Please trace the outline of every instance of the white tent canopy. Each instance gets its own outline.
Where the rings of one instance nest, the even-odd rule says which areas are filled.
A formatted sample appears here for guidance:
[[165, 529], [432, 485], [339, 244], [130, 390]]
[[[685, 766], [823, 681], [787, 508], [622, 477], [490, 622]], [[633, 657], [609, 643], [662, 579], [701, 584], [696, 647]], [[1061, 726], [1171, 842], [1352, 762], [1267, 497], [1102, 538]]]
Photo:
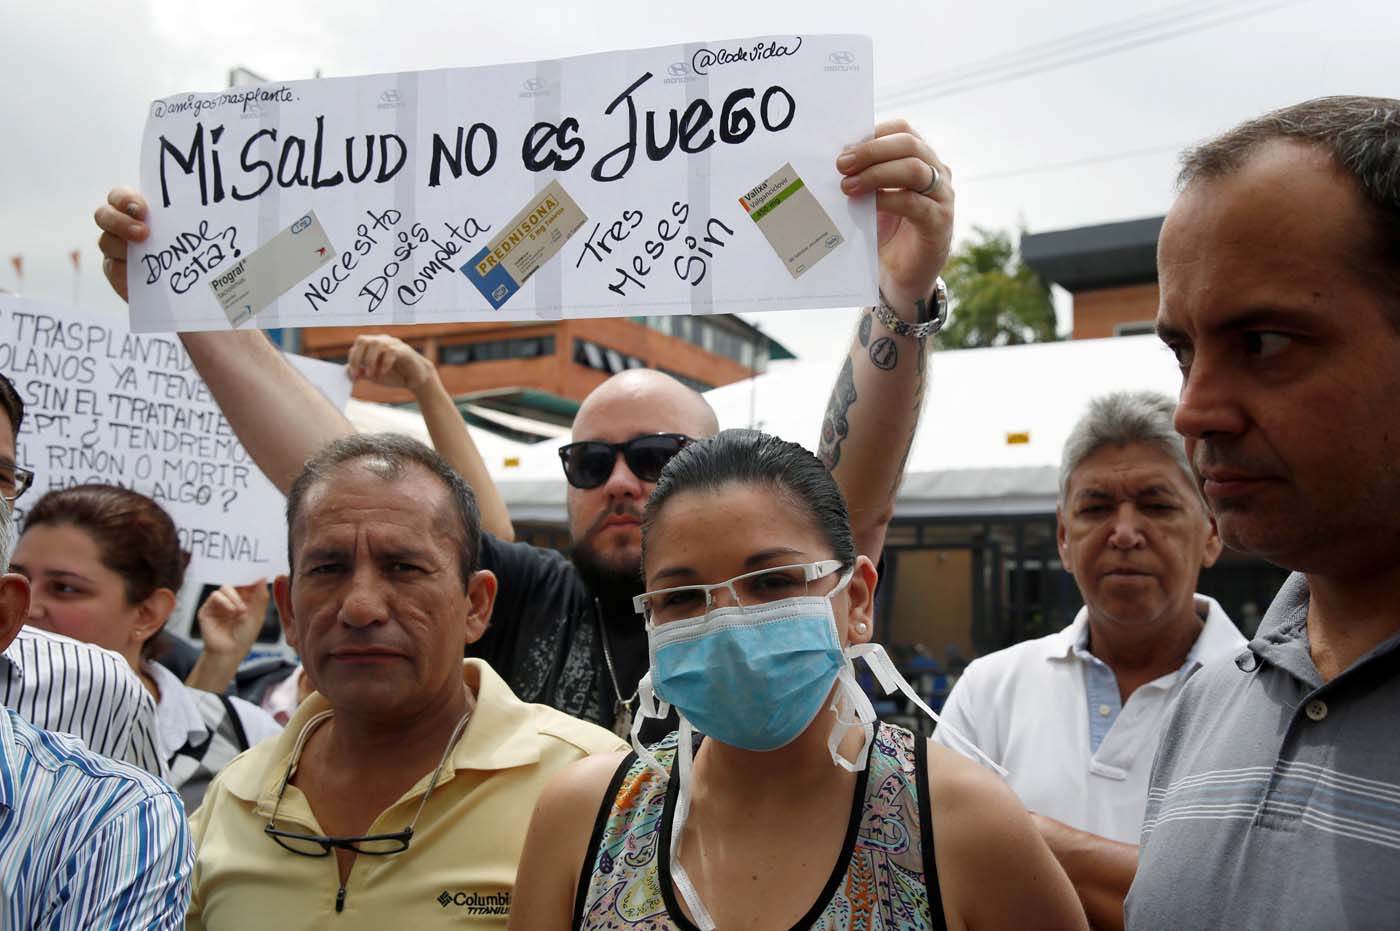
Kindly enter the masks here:
[[[1069, 431], [1092, 397], [1116, 389], [1150, 389], [1175, 397], [1181, 381], [1173, 356], [1153, 335], [974, 350], [935, 352], [930, 361], [927, 399], [895, 510], [901, 516], [1053, 511], [1060, 453]], [[723, 428], [753, 426], [815, 449], [836, 368], [829, 364], [799, 361], [775, 364], [767, 374], [706, 392]], [[556, 449], [568, 439], [522, 448], [518, 466], [507, 467], [486, 458], [515, 520], [564, 520], [565, 485]], [[891, 456], [902, 454], [902, 437], [890, 437]]]

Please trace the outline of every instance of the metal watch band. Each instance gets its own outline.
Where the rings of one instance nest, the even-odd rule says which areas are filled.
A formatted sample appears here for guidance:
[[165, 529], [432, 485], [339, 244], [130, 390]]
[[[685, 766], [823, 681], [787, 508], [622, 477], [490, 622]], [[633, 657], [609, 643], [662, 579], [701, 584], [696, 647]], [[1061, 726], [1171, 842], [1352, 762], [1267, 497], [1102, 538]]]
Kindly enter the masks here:
[[925, 322], [914, 324], [906, 322], [897, 315], [882, 292], [879, 293], [879, 301], [873, 309], [873, 315], [884, 327], [896, 335], [907, 336], [922, 340], [938, 332], [946, 322], [948, 311], [946, 286], [941, 277], [936, 280], [933, 296], [933, 316]]

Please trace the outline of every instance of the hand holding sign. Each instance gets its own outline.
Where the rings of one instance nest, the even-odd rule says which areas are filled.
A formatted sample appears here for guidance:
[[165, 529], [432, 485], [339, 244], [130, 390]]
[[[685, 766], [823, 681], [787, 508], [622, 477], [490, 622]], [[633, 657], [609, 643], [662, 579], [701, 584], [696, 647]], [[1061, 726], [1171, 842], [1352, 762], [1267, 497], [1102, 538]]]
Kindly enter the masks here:
[[837, 160], [837, 168], [845, 176], [840, 186], [850, 196], [876, 193], [878, 239], [882, 284], [887, 298], [897, 307], [929, 299], [935, 281], [948, 258], [951, 244], [954, 194], [951, 185], [952, 170], [938, 159], [933, 150], [905, 120], [883, 121], [876, 129], [876, 139], [849, 148]]

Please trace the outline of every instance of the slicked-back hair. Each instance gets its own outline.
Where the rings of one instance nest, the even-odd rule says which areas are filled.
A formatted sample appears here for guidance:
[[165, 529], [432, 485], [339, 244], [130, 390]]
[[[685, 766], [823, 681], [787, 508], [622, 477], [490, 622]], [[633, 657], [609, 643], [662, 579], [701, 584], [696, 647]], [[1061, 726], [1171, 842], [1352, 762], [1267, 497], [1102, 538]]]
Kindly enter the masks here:
[[1387, 304], [1392, 322], [1400, 328], [1400, 99], [1359, 96], [1332, 96], [1309, 100], [1256, 117], [1183, 154], [1178, 183], [1182, 189], [1198, 179], [1211, 180], [1237, 172], [1260, 147], [1278, 140], [1292, 140], [1313, 145], [1327, 152], [1338, 166], [1352, 178], [1370, 210], [1374, 223], [1374, 253], [1366, 264], [1393, 295]]
[[751, 485], [772, 489], [784, 500], [805, 511], [826, 538], [835, 558], [847, 567], [855, 562], [856, 550], [845, 499], [823, 462], [804, 447], [755, 430], [729, 429], [686, 446], [665, 466], [649, 499], [643, 517], [643, 555], [645, 560], [646, 542], [664, 510], [665, 504], [677, 494], [689, 491], [716, 491], [730, 484]]
[[13, 383], [4, 375], [0, 373], [0, 408], [7, 416], [14, 434], [13, 439], [17, 440], [24, 414], [24, 403]]
[[1189, 485], [1199, 493], [1199, 488], [1190, 467], [1183, 440], [1173, 426], [1176, 403], [1167, 395], [1150, 391], [1119, 391], [1093, 398], [1086, 412], [1071, 430], [1063, 449], [1059, 475], [1059, 504], [1063, 507], [1066, 503], [1070, 479], [1082, 463], [1101, 449], [1139, 444], [1158, 449], [1170, 458], [1183, 472]]
[[152, 498], [130, 489], [108, 484], [93, 483], [51, 491], [43, 495], [25, 517], [25, 532], [43, 526], [71, 526], [83, 531], [95, 542], [103, 566], [122, 577], [127, 603], [134, 605], [144, 601], [160, 588], [177, 593], [182, 589], [191, 554], [181, 548], [178, 530], [171, 515]]
[[408, 469], [418, 467], [436, 477], [447, 489], [453, 513], [440, 516], [452, 527], [459, 546], [459, 567], [464, 588], [478, 568], [481, 545], [481, 519], [473, 491], [463, 478], [436, 452], [416, 440], [394, 434], [371, 433], [350, 435], [331, 442], [310, 458], [288, 492], [286, 510], [289, 567], [294, 568], [293, 531], [301, 513], [305, 497], [313, 487], [329, 479], [340, 469], [353, 465], [363, 468], [385, 480], [384, 496], [396, 494], [393, 483], [404, 477]]

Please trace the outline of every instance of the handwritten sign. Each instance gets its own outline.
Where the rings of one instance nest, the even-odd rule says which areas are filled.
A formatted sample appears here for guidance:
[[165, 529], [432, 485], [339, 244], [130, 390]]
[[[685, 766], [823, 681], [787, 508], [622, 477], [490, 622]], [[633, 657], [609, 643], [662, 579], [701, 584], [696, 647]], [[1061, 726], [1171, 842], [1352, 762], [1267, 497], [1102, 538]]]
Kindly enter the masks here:
[[[15, 504], [18, 518], [47, 491], [92, 482], [119, 484], [149, 495], [173, 515], [183, 548], [192, 554], [189, 572], [193, 581], [242, 583], [286, 570], [284, 498], [252, 463], [176, 337], [133, 335], [119, 318], [100, 317], [0, 294], [0, 371], [13, 381], [27, 408], [16, 448], [19, 464], [35, 472], [34, 486]], [[296, 367], [342, 409], [348, 400], [350, 385], [342, 366], [290, 355]]]
[[521, 64], [282, 83], [158, 99], [151, 107], [142, 147], [141, 184], [151, 207], [151, 235], [127, 263], [132, 329], [139, 332], [268, 327], [754, 311], [869, 304], [875, 296], [877, 265], [873, 199], [844, 196], [834, 162], [843, 147], [871, 137], [873, 122], [872, 47], [867, 37], [782, 36], [684, 45]]

